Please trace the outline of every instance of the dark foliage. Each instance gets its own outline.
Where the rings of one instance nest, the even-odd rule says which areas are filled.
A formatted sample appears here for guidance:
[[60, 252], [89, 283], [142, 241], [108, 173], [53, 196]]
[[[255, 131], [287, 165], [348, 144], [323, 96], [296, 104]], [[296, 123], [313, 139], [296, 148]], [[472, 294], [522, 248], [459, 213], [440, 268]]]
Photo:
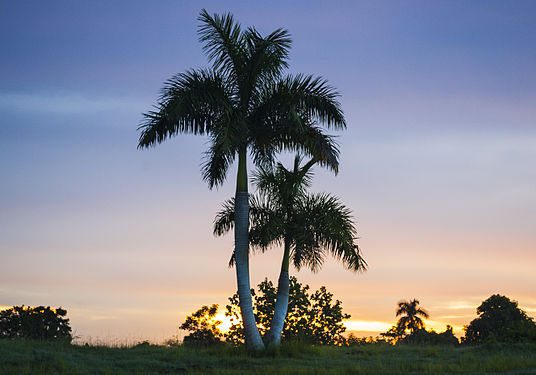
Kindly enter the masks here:
[[[342, 313], [342, 302], [338, 300], [333, 301], [333, 294], [323, 287], [311, 294], [308, 291], [310, 286], [299, 283], [295, 277], [290, 277], [289, 306], [282, 337], [283, 341], [296, 341], [324, 345], [339, 345], [345, 343], [345, 339], [342, 335], [346, 329], [341, 322], [345, 319], [351, 318], [349, 314]], [[262, 334], [268, 333], [275, 305], [276, 295], [276, 288], [270, 280], [266, 279], [258, 285], [258, 292], [252, 289], [252, 294], [254, 301], [255, 318]], [[243, 328], [240, 318], [238, 300], [238, 294], [229, 298], [230, 303], [227, 307], [226, 316], [230, 316], [234, 323], [226, 335], [229, 342], [238, 343], [243, 341]]]
[[[329, 194], [309, 194], [306, 189], [311, 185], [313, 175], [312, 168], [317, 162], [313, 159], [302, 165], [303, 158], [299, 154], [295, 156], [293, 168], [287, 169], [280, 162], [274, 167], [270, 165], [259, 168], [253, 175], [253, 180], [259, 193], [250, 196], [250, 223], [249, 240], [251, 249], [264, 252], [273, 247], [284, 245], [288, 250], [289, 260], [298, 270], [305, 266], [315, 272], [321, 268], [328, 254], [332, 255], [350, 270], [357, 272], [365, 271], [367, 266], [360, 249], [356, 243], [357, 232], [350, 209], [343, 205], [338, 198]], [[230, 199], [223, 204], [223, 208], [217, 215], [214, 221], [214, 234], [220, 236], [234, 228], [234, 200]], [[234, 266], [234, 252], [229, 265]]]
[[518, 307], [518, 302], [510, 300], [508, 297], [497, 294], [490, 297], [481, 304], [477, 309], [478, 317], [465, 327], [465, 336], [461, 341], [465, 343], [480, 343], [488, 341], [511, 342], [536, 342], [536, 325], [532, 318], [528, 317], [526, 313]]
[[398, 341], [397, 344], [407, 344], [430, 345], [458, 345], [459, 341], [453, 333], [453, 329], [451, 325], [447, 325], [445, 332], [438, 333], [433, 330], [429, 331], [423, 329], [419, 329], [415, 330]]
[[218, 326], [222, 323], [214, 318], [217, 313], [218, 307], [217, 303], [210, 306], [203, 306], [198, 310], [186, 318], [186, 320], [179, 328], [191, 332], [184, 339], [183, 344], [189, 346], [199, 346], [206, 347], [215, 345], [222, 342], [221, 341], [222, 334], [218, 328]]
[[71, 329], [69, 325], [69, 319], [64, 318], [68, 312], [64, 309], [60, 308], [53, 309], [41, 306], [35, 307], [28, 307], [24, 306], [15, 306], [5, 310], [0, 311], [0, 338], [16, 339], [20, 338], [25, 339], [56, 340], [64, 340], [69, 342], [72, 340]]
[[401, 316], [397, 324], [396, 330], [402, 332], [409, 330], [412, 332], [419, 330], [424, 329], [424, 323], [420, 316], [424, 318], [430, 317], [427, 311], [419, 307], [420, 300], [414, 299], [410, 301], [402, 301], [398, 302], [398, 308], [396, 312], [396, 316]]
[[381, 333], [380, 334], [381, 337], [388, 342], [392, 344], [395, 344], [404, 337], [405, 337], [406, 333], [405, 332], [405, 328], [399, 325], [395, 325], [390, 328], [387, 332]]
[[438, 333], [433, 330], [426, 331], [424, 322], [421, 318], [429, 318], [428, 312], [419, 306], [419, 300], [414, 299], [410, 301], [402, 301], [398, 302], [398, 307], [396, 311], [396, 316], [400, 316], [400, 318], [395, 326], [393, 326], [386, 332], [380, 334], [382, 339], [392, 344], [416, 344], [423, 345], [427, 344], [436, 345], [456, 345], [460, 343], [453, 333], [453, 328], [448, 324], [444, 332]]

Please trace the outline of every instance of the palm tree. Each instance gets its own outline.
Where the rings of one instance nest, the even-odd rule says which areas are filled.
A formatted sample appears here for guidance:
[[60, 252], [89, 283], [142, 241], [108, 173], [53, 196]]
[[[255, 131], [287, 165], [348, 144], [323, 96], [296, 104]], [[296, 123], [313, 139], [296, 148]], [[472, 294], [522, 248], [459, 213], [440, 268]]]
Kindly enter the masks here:
[[429, 315], [427, 311], [423, 309], [418, 307], [420, 300], [414, 299], [409, 302], [405, 300], [398, 302], [398, 308], [396, 312], [396, 316], [402, 315], [397, 324], [397, 329], [403, 333], [408, 328], [412, 333], [416, 330], [424, 328], [424, 322], [419, 316], [428, 319]]
[[[300, 168], [301, 156], [296, 156], [293, 170], [287, 170], [280, 162], [276, 168], [262, 166], [253, 177], [260, 195], [250, 197], [251, 217], [250, 243], [253, 249], [264, 251], [273, 246], [284, 245], [284, 251], [273, 318], [266, 339], [267, 346], [279, 345], [288, 307], [289, 293], [289, 265], [291, 261], [298, 270], [304, 266], [316, 271], [321, 267], [327, 253], [331, 253], [352, 271], [363, 271], [366, 265], [355, 242], [356, 230], [352, 221], [350, 210], [340, 203], [337, 198], [326, 194], [307, 194], [306, 188], [310, 186], [312, 176], [311, 167], [316, 163], [313, 159]], [[234, 221], [233, 201], [229, 199], [215, 218], [214, 231], [215, 235], [221, 235], [227, 232], [233, 227]]]
[[247, 159], [248, 151], [257, 166], [273, 163], [275, 154], [283, 150], [299, 150], [317, 159], [323, 165], [338, 172], [338, 148], [330, 136], [324, 134], [318, 124], [324, 124], [329, 128], [342, 129], [346, 127], [344, 116], [337, 100], [338, 94], [323, 79], [305, 75], [283, 76], [283, 71], [288, 65], [287, 61], [291, 42], [289, 33], [283, 29], [278, 29], [266, 36], [262, 36], [253, 26], [243, 30], [230, 14], [211, 16], [203, 9], [198, 19], [200, 23], [198, 34], [204, 50], [212, 64], [211, 69], [191, 70], [174, 76], [166, 82], [155, 110], [144, 114], [144, 120], [140, 126], [139, 148], [151, 147], [179, 133], [190, 133], [198, 135], [208, 135], [211, 144], [202, 168], [203, 176], [211, 189], [223, 183], [231, 164], [238, 158], [238, 167], [234, 208], [236, 213], [235, 244], [236, 271], [240, 306], [246, 334], [246, 343], [249, 349], [259, 350], [264, 347], [254, 319], [250, 291], [249, 273], [248, 230], [249, 216]]

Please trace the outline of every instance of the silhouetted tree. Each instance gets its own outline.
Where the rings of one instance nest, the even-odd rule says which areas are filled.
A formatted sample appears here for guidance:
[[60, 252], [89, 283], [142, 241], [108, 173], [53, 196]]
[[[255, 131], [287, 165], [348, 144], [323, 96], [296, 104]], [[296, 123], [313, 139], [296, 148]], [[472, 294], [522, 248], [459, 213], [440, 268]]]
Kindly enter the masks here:
[[338, 149], [332, 138], [324, 134], [320, 124], [325, 124], [328, 128], [343, 129], [347, 126], [337, 98], [338, 94], [323, 79], [300, 75], [283, 77], [283, 72], [288, 66], [288, 57], [291, 41], [288, 30], [278, 29], [266, 36], [262, 36], [253, 26], [243, 30], [230, 14], [211, 16], [206, 10], [202, 10], [199, 19], [201, 23], [198, 30], [199, 38], [212, 65], [212, 69], [192, 70], [175, 76], [166, 82], [155, 110], [144, 114], [145, 120], [139, 128], [141, 132], [138, 147], [142, 148], [152, 146], [180, 133], [188, 133], [210, 136], [210, 145], [203, 168], [203, 176], [211, 188], [222, 184], [232, 163], [238, 158], [238, 166], [234, 209], [236, 214], [235, 245], [236, 270], [241, 312], [246, 331], [246, 343], [249, 349], [258, 350], [264, 346], [254, 320], [250, 291], [248, 237], [249, 215], [247, 161], [248, 151], [257, 166], [273, 163], [275, 154], [283, 150], [300, 150], [336, 172], [338, 168]]
[[[303, 286], [295, 277], [290, 277], [290, 294], [288, 312], [283, 331], [282, 338], [286, 341], [300, 341], [313, 344], [330, 345], [339, 345], [345, 343], [345, 339], [342, 334], [346, 331], [342, 321], [350, 318], [350, 314], [345, 314], [342, 309], [342, 301], [333, 299], [333, 294], [323, 287], [311, 294], [308, 285]], [[254, 308], [256, 320], [263, 334], [269, 332], [276, 301], [276, 288], [270, 280], [266, 279], [258, 285], [258, 291], [251, 290], [254, 301]], [[243, 341], [243, 327], [239, 317], [237, 294], [229, 298], [230, 304], [226, 306], [226, 315], [232, 319], [232, 325], [226, 336], [228, 341], [238, 343]]]
[[421, 317], [425, 318], [429, 318], [429, 314], [423, 309], [418, 307], [419, 303], [418, 299], [414, 299], [410, 301], [400, 301], [398, 304], [398, 308], [396, 312], [396, 316], [401, 316], [397, 323], [397, 328], [404, 332], [407, 328], [412, 332], [418, 329], [424, 329], [424, 323]]
[[405, 336], [405, 330], [402, 326], [396, 325], [390, 328], [387, 332], [381, 333], [380, 334], [385, 340], [391, 344], [395, 344]]
[[183, 342], [185, 345], [198, 346], [209, 346], [221, 343], [220, 338], [223, 336], [218, 327], [221, 323], [221, 321], [215, 319], [218, 309], [217, 303], [210, 306], [202, 306], [199, 310], [188, 316], [183, 324], [179, 328], [191, 332], [186, 337], [185, 335]]
[[[283, 245], [284, 250], [273, 316], [273, 321], [269, 324], [270, 328], [265, 340], [269, 346], [279, 346], [289, 303], [289, 266], [291, 262], [298, 269], [304, 266], [316, 271], [320, 268], [327, 254], [331, 254], [353, 272], [366, 270], [366, 264], [355, 241], [357, 234], [350, 210], [340, 203], [339, 199], [328, 194], [308, 194], [306, 190], [310, 185], [312, 177], [312, 167], [315, 163], [314, 159], [301, 166], [302, 158], [296, 155], [293, 169], [288, 170], [279, 162], [276, 168], [269, 166], [259, 168], [253, 178], [258, 189], [258, 195], [250, 197], [251, 215], [250, 244], [252, 248], [264, 251], [273, 246]], [[234, 226], [234, 202], [230, 200], [224, 203], [224, 208], [217, 215], [214, 226], [214, 233], [221, 236]]]
[[439, 345], [458, 345], [460, 340], [454, 335], [452, 326], [448, 325], [447, 324], [445, 332], [436, 333], [434, 330], [428, 331], [423, 328], [414, 330], [409, 334], [397, 341], [397, 344]]
[[472, 321], [464, 328], [465, 332], [465, 336], [461, 341], [465, 343], [480, 343], [489, 340], [494, 341], [509, 342], [536, 341], [536, 325], [532, 318], [528, 317], [526, 313], [518, 307], [518, 302], [510, 300], [508, 297], [496, 294], [483, 301], [477, 309], [478, 317]]
[[71, 329], [69, 325], [69, 319], [65, 318], [67, 311], [61, 308], [52, 309], [44, 306], [32, 307], [31, 306], [15, 306], [5, 310], [0, 311], [0, 338], [6, 338], [13, 339], [17, 338], [51, 340], [64, 340], [69, 342], [72, 340]]

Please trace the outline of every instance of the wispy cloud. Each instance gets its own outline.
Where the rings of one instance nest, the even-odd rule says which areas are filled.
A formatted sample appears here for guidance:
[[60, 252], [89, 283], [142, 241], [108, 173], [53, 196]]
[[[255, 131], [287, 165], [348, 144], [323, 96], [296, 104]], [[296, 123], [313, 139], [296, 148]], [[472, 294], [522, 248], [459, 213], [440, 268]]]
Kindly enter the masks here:
[[148, 102], [140, 98], [136, 98], [127, 96], [91, 96], [78, 93], [2, 93], [0, 96], [0, 110], [8, 112], [36, 114], [70, 115], [83, 114], [93, 114], [101, 112], [139, 113], [140, 111], [144, 110]]
[[466, 301], [453, 301], [451, 302], [445, 306], [446, 309], [453, 310], [462, 310], [469, 309], [473, 310], [478, 304], [473, 303]]
[[91, 320], [115, 320], [119, 318], [115, 316], [98, 315], [95, 315], [88, 318]]

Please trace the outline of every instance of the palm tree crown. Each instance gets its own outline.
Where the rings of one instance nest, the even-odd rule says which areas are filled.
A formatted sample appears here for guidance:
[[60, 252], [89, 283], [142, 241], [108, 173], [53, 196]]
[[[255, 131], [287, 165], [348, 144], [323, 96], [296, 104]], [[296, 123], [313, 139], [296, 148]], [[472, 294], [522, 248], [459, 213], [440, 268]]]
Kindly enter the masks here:
[[338, 95], [323, 79], [304, 75], [282, 76], [283, 71], [288, 65], [287, 61], [291, 40], [287, 30], [278, 29], [263, 38], [253, 26], [243, 30], [231, 14], [210, 16], [204, 9], [200, 15], [199, 38], [212, 65], [212, 69], [191, 70], [174, 76], [166, 82], [155, 110], [144, 114], [139, 141], [139, 148], [153, 146], [178, 133], [190, 133], [209, 136], [211, 143], [203, 165], [203, 177], [211, 188], [220, 184], [224, 181], [228, 169], [239, 153], [249, 149], [255, 163], [259, 165], [273, 162], [275, 154], [282, 150], [300, 150], [316, 158], [321, 164], [338, 171], [338, 148], [330, 136], [324, 134], [318, 124], [323, 123], [329, 128], [342, 129], [346, 126], [343, 114], [337, 99]]
[[402, 332], [408, 329], [412, 332], [416, 330], [424, 328], [424, 323], [420, 316], [427, 319], [429, 315], [427, 311], [419, 307], [419, 300], [415, 299], [408, 301], [400, 301], [398, 304], [398, 308], [396, 312], [396, 316], [402, 315], [397, 324], [397, 328], [403, 331]]
[[[259, 195], [250, 195], [250, 246], [263, 252], [274, 246], [285, 245], [289, 251], [289, 258], [297, 269], [306, 266], [316, 272], [323, 264], [326, 254], [330, 253], [342, 262], [349, 270], [362, 271], [366, 269], [366, 264], [355, 241], [357, 234], [351, 215], [351, 211], [336, 198], [328, 194], [308, 194], [306, 190], [310, 185], [313, 174], [311, 168], [315, 163], [314, 158], [300, 167], [302, 159], [299, 155], [295, 157], [293, 170], [286, 169], [280, 162], [275, 168], [270, 166], [260, 168], [253, 176]], [[232, 229], [234, 222], [233, 199], [224, 203], [222, 210], [217, 214], [214, 225], [214, 235], [222, 235]]]

